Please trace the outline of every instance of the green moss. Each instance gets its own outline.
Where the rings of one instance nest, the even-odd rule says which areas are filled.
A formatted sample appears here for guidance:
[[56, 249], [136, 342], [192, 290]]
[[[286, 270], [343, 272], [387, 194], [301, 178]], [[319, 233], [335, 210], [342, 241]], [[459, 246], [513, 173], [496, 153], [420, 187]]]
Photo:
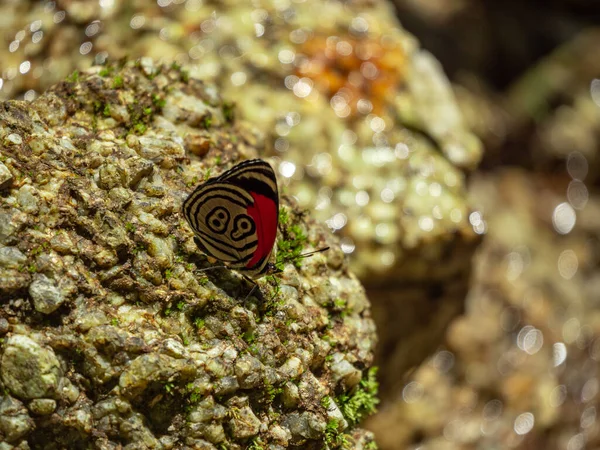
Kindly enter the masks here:
[[296, 224], [284, 228], [283, 239], [277, 241], [278, 250], [275, 264], [278, 270], [283, 270], [286, 262], [292, 261], [297, 268], [301, 267], [301, 260], [299, 257], [308, 239], [300, 226]]
[[376, 442], [375, 441], [371, 441], [365, 445], [365, 450], [378, 450], [378, 446]]
[[339, 423], [336, 419], [331, 419], [327, 424], [324, 434], [324, 442], [328, 448], [338, 448], [345, 449], [350, 448], [351, 443], [350, 442], [347, 435], [339, 431]]
[[282, 227], [283, 226], [287, 225], [289, 221], [289, 212], [287, 207], [281, 206], [280, 210], [279, 211], [279, 223]]
[[111, 325], [117, 327], [119, 325], [119, 321], [118, 318], [113, 318], [111, 321]]
[[181, 334], [180, 332], [181, 339], [182, 337], [182, 342], [184, 346], [188, 346], [190, 342], [189, 337], [186, 332], [182, 332]]
[[145, 115], [151, 115], [153, 111], [151, 107], [147, 107], [146, 109], [145, 107], [143, 111]]
[[137, 134], [144, 134], [147, 129], [147, 125], [142, 122], [138, 122], [134, 124], [133, 128]]
[[262, 441], [259, 437], [254, 437], [249, 443], [247, 450], [264, 450], [264, 447]]
[[378, 387], [378, 383], [376, 379], [377, 367], [372, 367], [367, 371], [367, 376], [363, 378], [352, 394], [342, 394], [337, 398], [337, 402], [345, 418], [351, 425], [355, 425], [367, 416], [376, 412], [376, 406], [379, 402], [377, 397]]
[[75, 83], [79, 81], [79, 72], [76, 70], [70, 74], [66, 79], [68, 82]]
[[180, 73], [181, 73], [181, 77], [182, 81], [186, 83], [189, 82], [189, 72], [186, 70], [181, 70]]
[[111, 111], [110, 106], [109, 104], [105, 104], [103, 108], [102, 112], [105, 117], [110, 117], [111, 115]]
[[186, 389], [188, 392], [188, 403], [192, 405], [197, 403], [202, 399], [202, 395], [200, 393], [199, 389], [196, 387], [194, 387], [193, 383], [189, 383], [186, 387]]
[[111, 66], [107, 66], [105, 67], [98, 72], [99, 76], [104, 77], [105, 77], [109, 76], [112, 72], [112, 68]]
[[164, 386], [166, 393], [170, 395], [174, 395], [175, 387], [174, 383], [170, 382], [166, 382]]
[[334, 300], [334, 306], [335, 308], [344, 310], [346, 308], [347, 304], [345, 300], [340, 298], [338, 298]]
[[161, 109], [165, 106], [166, 102], [166, 100], [155, 94], [153, 94], [152, 97], [152, 101], [155, 106], [160, 109]]
[[321, 404], [325, 409], [329, 409], [329, 408], [331, 404], [331, 398], [328, 396], [324, 396], [321, 400]]
[[199, 329], [204, 328], [205, 324], [205, 320], [203, 318], [199, 318], [194, 319], [194, 324], [197, 329]]
[[203, 117], [202, 123], [205, 129], [210, 129], [212, 124], [212, 117], [211, 115], [207, 115]]
[[176, 304], [176, 308], [180, 311], [182, 311], [185, 307], [186, 304], [185, 301], [181, 300]]
[[279, 386], [275, 386], [269, 383], [265, 383], [265, 391], [267, 395], [266, 399], [269, 404], [273, 403], [273, 402], [278, 395], [280, 395], [283, 391], [283, 387]]
[[245, 342], [249, 345], [251, 345], [255, 342], [256, 338], [256, 337], [253, 331], [249, 330], [245, 332], [242, 337]]
[[123, 87], [124, 83], [123, 77], [120, 75], [116, 75], [118, 76], [115, 76], [112, 83], [112, 87], [113, 89], [117, 89]]
[[167, 280], [171, 278], [172, 276], [172, 271], [170, 269], [166, 269], [168, 270], [165, 270], [164, 276]]
[[135, 231], [135, 227], [131, 222], [127, 222], [125, 226], [125, 229], [129, 232], [133, 232]]

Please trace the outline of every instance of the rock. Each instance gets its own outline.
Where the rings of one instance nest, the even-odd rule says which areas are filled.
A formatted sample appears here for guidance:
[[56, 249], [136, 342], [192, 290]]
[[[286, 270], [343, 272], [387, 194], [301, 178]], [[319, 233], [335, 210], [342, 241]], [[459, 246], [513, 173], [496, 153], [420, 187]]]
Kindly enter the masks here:
[[0, 265], [6, 268], [10, 268], [17, 269], [23, 265], [27, 261], [27, 257], [16, 247], [0, 247]]
[[44, 348], [28, 336], [14, 334], [6, 340], [1, 358], [0, 375], [5, 386], [12, 394], [22, 399], [31, 399], [56, 396], [58, 387], [62, 374], [60, 364], [54, 352], [50, 349]]
[[[263, 144], [252, 126], [236, 121], [216, 90], [175, 67], [156, 65], [146, 60], [93, 68], [70, 77], [31, 102], [6, 102], [0, 110], [0, 140], [12, 132], [34, 145], [30, 153], [13, 143], [5, 145], [7, 167], [14, 173], [24, 167], [32, 173], [2, 191], [7, 204], [0, 206], [0, 285], [3, 311], [9, 314], [0, 332], [5, 334], [0, 361], [0, 376], [5, 391], [26, 403], [36, 431], [28, 429], [20, 440], [37, 443], [40, 435], [56, 448], [86, 448], [99, 445], [109, 448], [173, 448], [181, 444], [212, 450], [225, 444], [238, 450], [254, 442], [268, 449], [293, 443], [291, 432], [282, 425], [289, 414], [301, 414], [308, 430], [297, 438], [313, 446], [322, 446], [328, 413], [321, 403], [323, 396], [350, 392], [346, 382], [334, 377], [329, 365], [334, 352], [357, 367], [368, 368], [374, 359], [375, 331], [364, 291], [342, 258], [333, 270], [322, 254], [302, 261], [302, 265], [289, 263], [276, 279], [258, 278], [256, 291], [249, 298], [247, 282], [231, 269], [203, 270], [212, 266], [194, 243], [192, 230], [181, 217], [181, 201], [203, 180], [219, 174], [243, 159], [256, 157]], [[300, 211], [292, 199], [281, 195], [281, 244], [294, 247], [280, 256], [327, 246], [341, 253], [339, 243], [325, 228]], [[215, 143], [202, 158], [185, 150], [185, 136], [191, 133], [202, 134]], [[322, 291], [317, 302], [310, 295], [324, 279], [349, 306], [344, 312]], [[285, 408], [285, 386], [295, 386], [293, 407]], [[253, 397], [231, 397], [245, 390]]]
[[0, 398], [0, 433], [4, 439], [9, 443], [16, 443], [22, 438], [26, 436], [35, 427], [34, 422], [28, 414], [27, 410], [20, 401], [9, 396], [4, 396]]
[[34, 414], [39, 415], [47, 415], [52, 414], [55, 410], [57, 405], [55, 400], [51, 399], [46, 399], [41, 398], [37, 399], [34, 399], [30, 402], [28, 407], [30, 411]]
[[245, 406], [238, 409], [233, 409], [232, 418], [229, 422], [230, 429], [233, 436], [238, 439], [248, 438], [257, 434], [260, 428], [261, 422], [254, 414], [251, 408], [247, 406]]
[[11, 172], [10, 171], [4, 164], [0, 163], [0, 190], [10, 187], [12, 183], [14, 178]]
[[9, 328], [9, 322], [4, 318], [0, 318], [0, 335], [4, 335], [8, 332]]
[[211, 144], [210, 139], [205, 136], [197, 134], [188, 134], [185, 139], [185, 144], [186, 150], [198, 156], [203, 156], [209, 151]]
[[35, 310], [44, 314], [49, 314], [58, 309], [65, 299], [56, 283], [43, 274], [35, 274], [33, 277], [33, 281], [29, 287], [29, 293], [33, 299]]
[[[146, 117], [144, 109], [161, 106], [161, 115], [148, 114], [156, 128], [173, 134], [180, 123], [187, 127], [169, 147], [151, 130], [146, 130], [149, 120], [133, 124], [138, 131], [123, 138], [129, 149], [158, 168], [190, 155], [211, 158], [228, 145], [213, 129], [242, 118], [254, 123], [267, 142], [258, 142], [256, 133], [247, 133], [244, 141], [270, 155], [288, 191], [308, 210], [342, 237], [342, 247], [325, 255], [332, 270], [340, 270], [344, 255], [350, 256], [353, 269], [365, 283], [376, 306], [375, 317], [383, 334], [377, 357], [387, 398], [398, 394], [397, 373], [404, 373], [436, 349], [450, 319], [461, 312], [471, 267], [471, 258], [480, 241], [480, 234], [469, 221], [473, 211], [466, 194], [466, 181], [482, 155], [482, 145], [465, 124], [448, 79], [437, 61], [396, 21], [389, 2], [328, 3], [325, 22], [314, 10], [322, 4], [317, 0], [293, 2], [283, 15], [279, 1], [262, 2], [259, 13], [252, 3], [221, 2], [213, 8], [188, 8], [187, 3], [170, 2], [169, 8], [143, 2], [128, 10], [122, 3], [102, 10], [101, 22], [130, 16], [135, 26], [100, 27], [94, 35], [94, 50], [110, 61], [133, 55], [178, 61], [175, 65], [184, 64], [183, 79], [197, 77], [218, 87], [219, 92], [236, 104], [218, 102], [215, 88], [202, 87], [203, 102], [196, 102], [189, 89], [166, 96], [135, 97], [154, 101], [135, 112], [125, 103], [97, 100], [102, 110], [97, 122], [134, 122], [136, 117]], [[85, 35], [90, 22], [82, 22], [72, 8], [64, 8], [68, 19], [55, 23], [56, 10], [39, 8], [34, 11], [43, 19], [45, 40], [63, 43], [60, 49], [49, 47], [62, 65], [47, 70], [48, 48], [42, 47], [33, 57], [23, 43], [14, 52], [5, 47], [6, 60], [31, 63], [31, 72], [18, 74], [0, 90], [0, 94], [13, 99], [29, 90], [41, 92], [76, 69], [88, 65], [90, 54], [81, 55], [79, 40], [62, 37]], [[30, 25], [30, 13], [16, 14], [9, 8], [7, 28], [15, 36]], [[148, 195], [164, 198], [165, 188], [158, 183], [147, 183], [148, 173], [140, 181], [130, 173], [130, 182]], [[148, 58], [139, 63], [142, 74], [162, 88], [175, 82], [154, 72]], [[396, 311], [417, 311], [396, 326], [385, 311], [389, 306]], [[594, 143], [585, 120], [575, 120], [573, 125], [583, 128], [580, 141]], [[212, 31], [199, 40], [193, 31], [202, 23]], [[189, 185], [197, 184], [205, 174], [198, 172], [186, 174]], [[148, 17], [156, 18], [164, 26], [149, 26]], [[498, 120], [485, 129], [498, 134]], [[99, 6], [85, 4], [86, 17]], [[568, 150], [572, 125], [564, 130]], [[28, 74], [37, 69], [42, 74], [32, 80]], [[269, 32], [284, 39], [265, 39]], [[152, 284], [160, 278], [155, 274], [148, 279]], [[112, 75], [97, 69], [108, 80]], [[57, 103], [65, 115], [67, 106]]]

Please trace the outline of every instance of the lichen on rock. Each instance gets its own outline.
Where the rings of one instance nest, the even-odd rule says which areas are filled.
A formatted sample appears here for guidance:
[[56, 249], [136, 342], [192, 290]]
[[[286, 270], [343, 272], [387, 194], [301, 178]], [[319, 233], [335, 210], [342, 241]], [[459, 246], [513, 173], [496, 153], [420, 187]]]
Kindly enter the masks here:
[[[236, 272], [213, 265], [195, 246], [192, 233], [180, 213], [181, 202], [195, 185], [246, 158], [256, 157], [262, 145], [261, 137], [246, 124], [235, 119], [214, 88], [188, 76], [177, 66], [157, 66], [148, 58], [118, 66], [94, 67], [82, 74], [76, 72], [32, 102], [11, 101], [0, 104], [0, 333], [4, 336], [0, 352], [0, 439], [17, 448], [196, 448], [200, 449], [361, 448], [374, 447], [372, 435], [356, 426], [361, 418], [374, 410], [376, 386], [370, 367], [375, 339], [369, 304], [361, 285], [350, 272], [338, 242], [286, 196], [282, 194], [277, 263], [283, 273], [258, 280], [258, 291]], [[330, 250], [299, 261], [287, 257], [328, 245]]]

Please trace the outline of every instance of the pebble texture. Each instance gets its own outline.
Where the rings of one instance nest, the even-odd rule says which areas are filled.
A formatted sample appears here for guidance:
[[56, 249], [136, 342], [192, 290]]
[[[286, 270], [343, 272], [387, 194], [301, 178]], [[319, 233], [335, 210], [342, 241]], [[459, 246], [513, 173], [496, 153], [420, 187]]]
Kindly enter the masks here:
[[[382, 387], [394, 395], [397, 378], [436, 349], [449, 320], [461, 311], [471, 268], [471, 257], [485, 230], [465, 198], [466, 174], [476, 167], [481, 155], [481, 143], [465, 126], [450, 85], [438, 62], [397, 21], [389, 2], [382, 0], [327, 1], [316, 0], [243, 2], [232, 0], [213, 2], [187, 1], [105, 2], [82, 0], [75, 2], [10, 2], [0, 9], [15, 41], [0, 49], [0, 67], [7, 68], [0, 98], [33, 97], [77, 68], [133, 56], [150, 56], [159, 61], [178, 61], [194, 76], [217, 84], [224, 98], [236, 104], [235, 113], [255, 125], [266, 138], [264, 154], [269, 154], [286, 190], [341, 237], [341, 249], [350, 256], [351, 267], [367, 288], [380, 334], [379, 359]], [[204, 134], [186, 134], [183, 144], [190, 154], [204, 156], [214, 145]], [[99, 175], [100, 186], [111, 186], [119, 176], [106, 166]], [[131, 184], [147, 170], [138, 167], [129, 180]], [[128, 113], [120, 108], [111, 110], [113, 118]], [[141, 146], [145, 160], [153, 150]], [[30, 69], [24, 74], [18, 71], [23, 63]]]
[[[222, 172], [240, 160], [255, 157], [263, 143], [249, 126], [235, 119], [230, 106], [221, 101], [216, 90], [191, 77], [178, 67], [156, 66], [149, 58], [119, 66], [94, 67], [84, 75], [76, 72], [31, 103], [11, 101], [0, 104], [0, 199], [0, 384], [0, 448], [196, 449], [373, 448], [372, 434], [356, 427], [359, 420], [374, 410], [376, 386], [370, 367], [375, 343], [374, 326], [362, 286], [350, 272], [338, 241], [283, 195], [278, 257], [283, 273], [258, 280], [259, 290], [247, 297], [253, 287], [237, 273], [226, 269], [199, 271], [212, 265], [196, 248], [191, 231], [178, 211], [185, 196], [201, 181]], [[284, 258], [327, 245], [332, 249], [304, 260], [286, 262]]]

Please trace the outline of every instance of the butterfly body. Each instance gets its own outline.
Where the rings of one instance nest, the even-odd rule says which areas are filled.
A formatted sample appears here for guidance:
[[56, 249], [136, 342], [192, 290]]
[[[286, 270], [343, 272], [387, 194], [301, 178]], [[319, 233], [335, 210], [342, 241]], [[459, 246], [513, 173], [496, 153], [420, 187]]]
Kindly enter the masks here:
[[264, 160], [256, 159], [240, 163], [221, 175], [207, 181], [196, 188], [183, 203], [183, 214], [196, 235], [194, 240], [202, 252], [224, 263], [231, 268], [241, 271], [254, 278], [259, 278], [268, 273], [272, 266], [269, 262], [277, 235], [279, 212], [279, 198], [276, 178], [272, 167]]

